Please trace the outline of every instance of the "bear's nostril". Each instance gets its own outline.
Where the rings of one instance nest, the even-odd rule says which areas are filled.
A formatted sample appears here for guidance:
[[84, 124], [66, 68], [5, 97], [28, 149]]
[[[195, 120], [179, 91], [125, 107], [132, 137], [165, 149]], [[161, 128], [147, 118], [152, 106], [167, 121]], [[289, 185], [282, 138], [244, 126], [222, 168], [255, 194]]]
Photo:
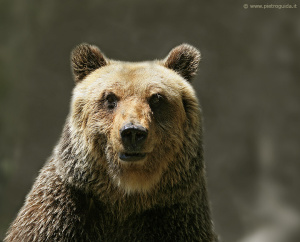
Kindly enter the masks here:
[[146, 135], [145, 133], [137, 132], [135, 135], [135, 137], [137, 141], [145, 139]]
[[129, 149], [136, 148], [140, 148], [146, 140], [148, 132], [147, 129], [140, 125], [126, 124], [128, 125], [124, 125], [120, 131], [120, 136], [121, 134], [122, 141], [125, 147]]

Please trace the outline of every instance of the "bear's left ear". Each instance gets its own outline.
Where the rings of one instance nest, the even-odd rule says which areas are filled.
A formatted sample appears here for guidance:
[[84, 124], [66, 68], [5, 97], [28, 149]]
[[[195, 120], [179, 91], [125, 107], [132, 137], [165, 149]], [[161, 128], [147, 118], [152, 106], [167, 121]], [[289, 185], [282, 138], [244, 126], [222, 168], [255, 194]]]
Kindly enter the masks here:
[[195, 75], [197, 71], [201, 56], [200, 52], [194, 47], [190, 45], [186, 44], [183, 44], [178, 46], [171, 50], [167, 57], [163, 60], [163, 64], [164, 66], [173, 70], [190, 82]]
[[83, 43], [74, 48], [71, 54], [71, 63], [72, 69], [76, 83], [80, 82], [83, 79], [89, 74], [95, 70], [107, 64], [107, 61], [104, 56], [101, 52], [96, 46]]

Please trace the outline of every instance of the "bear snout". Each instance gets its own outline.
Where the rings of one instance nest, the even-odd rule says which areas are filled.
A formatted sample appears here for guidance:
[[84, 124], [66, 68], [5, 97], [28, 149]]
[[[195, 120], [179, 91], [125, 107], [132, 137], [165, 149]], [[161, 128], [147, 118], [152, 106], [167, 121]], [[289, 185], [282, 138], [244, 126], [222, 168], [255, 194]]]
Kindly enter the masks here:
[[126, 123], [120, 130], [120, 134], [122, 142], [124, 146], [124, 147], [127, 151], [134, 152], [141, 150], [141, 149], [145, 142], [148, 135], [148, 130], [144, 127], [141, 125], [135, 125], [132, 123]]
[[121, 140], [125, 150], [125, 152], [119, 153], [119, 158], [124, 161], [138, 161], [144, 159], [147, 153], [143, 153], [142, 150], [143, 147], [148, 135], [148, 130], [144, 127], [141, 125], [135, 125], [132, 123], [127, 123], [119, 130], [120, 134]]

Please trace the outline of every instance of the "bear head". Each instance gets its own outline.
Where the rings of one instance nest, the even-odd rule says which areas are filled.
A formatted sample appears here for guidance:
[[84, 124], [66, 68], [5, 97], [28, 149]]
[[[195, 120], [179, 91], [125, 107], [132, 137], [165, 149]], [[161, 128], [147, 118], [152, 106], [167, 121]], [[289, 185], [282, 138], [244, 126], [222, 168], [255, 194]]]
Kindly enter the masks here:
[[187, 44], [183, 44], [173, 49], [165, 59], [139, 63], [117, 61], [106, 58], [96, 46], [85, 44], [81, 44], [74, 49], [71, 56], [71, 63], [76, 85], [73, 91], [70, 114], [66, 124], [61, 143], [57, 149], [62, 161], [59, 169], [68, 182], [83, 186], [82, 184], [91, 184], [98, 189], [118, 189], [123, 191], [127, 194], [149, 192], [165, 180], [164, 176], [172, 169], [173, 173], [166, 182], [176, 182], [188, 168], [191, 160], [198, 155], [201, 144], [201, 113], [195, 93], [190, 83], [197, 70], [200, 59], [200, 52], [195, 48]]

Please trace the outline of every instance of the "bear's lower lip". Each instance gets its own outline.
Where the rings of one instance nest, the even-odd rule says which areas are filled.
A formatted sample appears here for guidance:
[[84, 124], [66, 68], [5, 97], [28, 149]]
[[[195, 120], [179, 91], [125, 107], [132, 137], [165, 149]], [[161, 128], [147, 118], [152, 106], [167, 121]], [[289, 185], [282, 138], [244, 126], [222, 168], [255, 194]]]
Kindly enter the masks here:
[[124, 161], [138, 161], [143, 159], [144, 157], [145, 159], [146, 153], [119, 153], [119, 158]]

